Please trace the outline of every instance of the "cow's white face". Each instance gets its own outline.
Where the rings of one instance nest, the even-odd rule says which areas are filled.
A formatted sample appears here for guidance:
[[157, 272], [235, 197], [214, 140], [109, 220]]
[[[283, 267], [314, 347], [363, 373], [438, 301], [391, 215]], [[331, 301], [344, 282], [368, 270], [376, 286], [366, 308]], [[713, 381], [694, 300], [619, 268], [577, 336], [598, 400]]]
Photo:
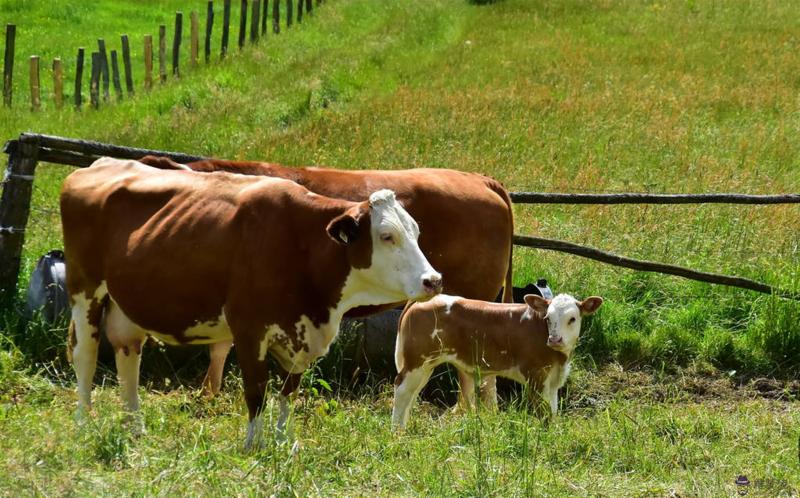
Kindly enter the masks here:
[[[354, 246], [350, 249], [357, 254], [364, 245], [365, 240], [351, 240], [355, 237], [364, 238], [369, 237], [370, 261], [362, 266], [356, 266], [351, 276], [358, 280], [360, 289], [356, 292], [372, 295], [366, 300], [375, 301], [368, 304], [385, 304], [410, 300], [425, 300], [441, 292], [442, 286], [441, 274], [434, 270], [418, 246], [419, 229], [418, 224], [397, 201], [392, 190], [381, 190], [372, 194], [369, 199], [369, 232], [365, 231], [366, 217], [362, 217], [354, 228], [345, 215], [334, 220], [328, 228], [329, 233], [338, 242]], [[361, 298], [359, 305], [365, 304]]]
[[593, 314], [600, 306], [603, 301], [601, 297], [590, 297], [583, 301], [579, 301], [567, 294], [558, 294], [551, 301], [535, 295], [528, 295], [524, 297], [526, 303], [535, 310], [543, 313], [548, 329], [548, 336], [547, 345], [554, 349], [570, 354], [578, 344], [582, 316]]

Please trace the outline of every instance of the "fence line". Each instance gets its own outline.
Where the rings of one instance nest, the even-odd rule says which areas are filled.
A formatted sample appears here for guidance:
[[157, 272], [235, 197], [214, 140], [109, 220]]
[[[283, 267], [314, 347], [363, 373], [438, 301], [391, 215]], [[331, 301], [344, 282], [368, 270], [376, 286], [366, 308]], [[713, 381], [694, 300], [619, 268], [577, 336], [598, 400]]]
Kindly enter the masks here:
[[[15, 296], [25, 229], [28, 221], [33, 180], [37, 161], [86, 167], [100, 156], [134, 159], [147, 155], [167, 156], [182, 164], [204, 159], [203, 157], [174, 152], [132, 147], [32, 133], [22, 133], [18, 139], [7, 142], [4, 149], [9, 158], [0, 204], [0, 301], [8, 301]], [[696, 271], [683, 267], [648, 261], [636, 260], [568, 242], [515, 234], [514, 245], [566, 252], [606, 263], [636, 270], [663, 273], [711, 283], [732, 286], [792, 299], [800, 300], [800, 293], [775, 288], [763, 283], [743, 278]], [[609, 203], [609, 199], [625, 199], [624, 203], [631, 203], [630, 199], [640, 196], [645, 201], [651, 197], [662, 203], [670, 199], [679, 198], [678, 204], [691, 199], [695, 202], [738, 202], [744, 199], [751, 204], [797, 203], [798, 195], [770, 196], [747, 196], [739, 194], [683, 194], [676, 196], [664, 194], [597, 194], [511, 193], [512, 199], [532, 199], [538, 196], [551, 202], [566, 202], [570, 199], [579, 199], [585, 204], [594, 198], [599, 203]]]
[[[248, 21], [248, 10], [252, 10], [249, 41], [256, 45], [267, 32], [268, 0], [254, 0], [249, 8], [247, 0], [241, 0], [238, 46], [243, 49], [247, 40]], [[114, 49], [107, 52], [105, 40], [98, 38], [99, 68], [100, 76], [97, 83], [97, 99], [91, 102], [96, 109], [110, 101], [110, 72], [114, 63]], [[6, 28], [3, 76], [3, 102], [6, 107], [11, 107], [13, 91], [13, 69], [15, 56], [16, 24], [7, 24]], [[135, 93], [128, 35], [121, 34], [121, 49], [115, 53], [121, 54], [127, 95], [131, 97]], [[183, 34], [183, 15], [180, 11], [176, 13], [172, 47], [172, 76], [177, 79], [180, 75], [179, 60]], [[191, 66], [197, 66], [199, 47], [199, 14], [193, 9], [190, 13], [191, 24], [190, 55]], [[228, 51], [231, 16], [231, 0], [223, 0], [223, 18], [220, 59], [224, 59]], [[207, 0], [205, 35], [205, 62], [209, 63], [211, 59], [211, 40], [214, 22], [214, 9], [213, 0]], [[158, 26], [159, 44], [159, 76], [162, 83], [167, 82], [166, 55], [166, 24]], [[80, 110], [82, 103], [81, 98], [84, 49], [79, 47], [75, 76], [74, 107]], [[40, 108], [40, 88], [38, 79], [33, 79], [33, 69], [31, 69], [30, 89], [31, 97], [31, 110], [35, 111]], [[306, 16], [312, 14], [311, 0], [298, 0], [298, 8], [296, 12], [296, 23], [302, 23], [304, 4]], [[142, 61], [145, 66], [144, 89], [150, 89], [152, 82], [148, 65], [152, 66], [152, 52], [148, 57], [147, 48]], [[273, 34], [280, 33], [280, 0], [273, 0]], [[286, 19], [287, 27], [291, 26], [293, 21], [292, 0], [286, 0]], [[121, 75], [118, 66], [114, 84], [117, 101], [121, 99], [118, 84]], [[56, 108], [60, 108], [61, 100], [54, 80], [53, 97]], [[152, 51], [152, 35], [147, 34], [143, 38]], [[110, 52], [112, 59], [110, 65], [108, 56]], [[261, 27], [259, 36], [259, 20]]]
[[766, 195], [754, 195], [731, 193], [692, 194], [666, 194], [632, 193], [598, 194], [553, 193], [539, 192], [510, 192], [513, 203], [560, 204], [684, 204], [707, 203], [750, 204], [771, 204], [800, 203], [800, 194]]

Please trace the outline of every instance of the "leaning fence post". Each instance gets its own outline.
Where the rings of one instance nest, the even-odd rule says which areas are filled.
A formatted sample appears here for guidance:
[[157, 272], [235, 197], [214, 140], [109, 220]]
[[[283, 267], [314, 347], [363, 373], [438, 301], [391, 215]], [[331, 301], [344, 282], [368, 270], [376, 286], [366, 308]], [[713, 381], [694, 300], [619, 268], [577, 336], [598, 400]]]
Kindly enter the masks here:
[[6, 304], [12, 302], [16, 294], [16, 290], [26, 227], [30, 211], [30, 203], [38, 151], [36, 147], [19, 143], [16, 139], [5, 143], [4, 152], [9, 155], [2, 194], [0, 198], [0, 301]]
[[199, 19], [196, 11], [192, 11], [190, 14], [190, 60], [192, 67], [196, 67], [198, 65], [199, 45]]
[[177, 78], [180, 76], [179, 69], [179, 56], [182, 37], [182, 24], [183, 16], [182, 12], [176, 12], [172, 56], [172, 72], [174, 77]]
[[123, 63], [125, 74], [126, 89], [129, 97], [134, 94], [134, 87], [131, 64], [129, 40], [127, 35], [122, 35], [121, 38]]
[[280, 34], [280, 0], [273, 0], [273, 8], [272, 12], [273, 18], [273, 34]]
[[159, 25], [159, 71], [160, 79], [161, 83], [165, 83], [167, 79], [166, 66], [166, 29], [165, 25]]
[[30, 80], [31, 102], [31, 109], [35, 111], [39, 110], [41, 102], [40, 97], [40, 60], [39, 56], [34, 55], [30, 57]]
[[260, 5], [260, 0], [253, 0], [252, 9], [252, 15], [250, 33], [250, 40], [252, 44], [258, 41], [259, 35], [259, 27]]
[[103, 95], [103, 101], [108, 102], [110, 95], [110, 77], [108, 57], [106, 51], [105, 43], [103, 39], [98, 39], [98, 51], [100, 55], [100, 60], [101, 64], [100, 68], [102, 77]]
[[99, 109], [99, 92], [100, 78], [102, 66], [102, 59], [99, 52], [92, 52], [91, 76], [90, 81], [90, 100], [91, 106], [95, 109]]
[[4, 63], [4, 75], [3, 90], [4, 104], [7, 108], [11, 106], [13, 89], [12, 90], [14, 56], [15, 46], [15, 40], [16, 26], [13, 24], [6, 24], [6, 39]]
[[224, 0], [223, 5], [223, 26], [221, 44], [221, 52], [220, 57], [222, 60], [226, 56], [228, 47], [230, 26], [231, 0]]
[[117, 101], [121, 101], [123, 98], [122, 88], [121, 85], [117, 51], [112, 49], [110, 53], [111, 57], [112, 80], [115, 91], [117, 97]]
[[246, 37], [247, 27], [247, 15], [248, 7], [247, 0], [241, 0], [240, 17], [240, 26], [238, 44], [240, 51], [244, 46]]
[[145, 67], [144, 86], [146, 91], [151, 90], [153, 82], [152, 78], [153, 60], [153, 42], [152, 35], [145, 35], [144, 40], [144, 63]]
[[61, 109], [63, 106], [63, 65], [60, 58], [55, 58], [53, 61], [53, 72], [54, 94], [54, 101], [56, 109]]
[[79, 47], [76, 62], [75, 92], [75, 98], [74, 102], [77, 109], [80, 109], [82, 102], [82, 79], [84, 63], [84, 58], [85, 50], [83, 47]]
[[213, 5], [213, 0], [208, 0], [207, 9], [207, 14], [205, 36], [205, 44], [204, 48], [205, 60], [206, 64], [210, 63], [211, 47], [211, 38], [213, 27], [214, 14]]

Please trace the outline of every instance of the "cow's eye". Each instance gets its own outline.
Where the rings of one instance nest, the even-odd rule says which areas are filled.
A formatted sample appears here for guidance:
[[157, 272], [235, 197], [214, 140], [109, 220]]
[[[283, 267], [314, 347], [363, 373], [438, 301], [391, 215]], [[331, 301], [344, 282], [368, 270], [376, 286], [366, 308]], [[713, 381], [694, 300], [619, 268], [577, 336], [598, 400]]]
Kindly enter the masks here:
[[392, 243], [395, 241], [394, 240], [393, 236], [389, 233], [384, 233], [380, 235], [380, 239], [385, 242], [388, 243]]
[[574, 318], [573, 316], [568, 322], [569, 325], [573, 324], [576, 320], [575, 316]]

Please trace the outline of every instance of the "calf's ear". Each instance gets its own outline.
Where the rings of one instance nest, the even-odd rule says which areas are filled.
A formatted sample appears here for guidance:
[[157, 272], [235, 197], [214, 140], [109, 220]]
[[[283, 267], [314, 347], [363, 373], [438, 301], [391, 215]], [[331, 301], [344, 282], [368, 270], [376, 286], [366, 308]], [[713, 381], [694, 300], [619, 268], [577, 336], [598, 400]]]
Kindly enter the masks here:
[[578, 303], [578, 306], [582, 316], [590, 315], [596, 312], [603, 302], [603, 298], [595, 296], [592, 296]]
[[352, 216], [345, 213], [334, 218], [328, 225], [326, 229], [329, 236], [335, 241], [340, 244], [345, 245], [352, 243], [357, 238], [359, 230], [358, 221]]
[[550, 300], [544, 298], [538, 295], [532, 294], [528, 294], [523, 297], [525, 303], [531, 308], [535, 311], [543, 315], [547, 314], [547, 310], [550, 303]]

